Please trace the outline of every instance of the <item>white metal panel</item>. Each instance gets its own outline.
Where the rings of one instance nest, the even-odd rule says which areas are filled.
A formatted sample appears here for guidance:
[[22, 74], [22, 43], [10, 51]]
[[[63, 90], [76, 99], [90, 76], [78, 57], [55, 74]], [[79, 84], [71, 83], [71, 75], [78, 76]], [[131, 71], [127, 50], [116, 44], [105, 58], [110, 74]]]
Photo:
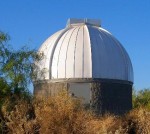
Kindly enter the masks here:
[[74, 31], [75, 28], [73, 28], [67, 32], [65, 37], [61, 45], [58, 57], [57, 69], [58, 73], [58, 78], [65, 78], [66, 77], [65, 74], [66, 68], [65, 70], [66, 66], [66, 60], [67, 48], [70, 41], [71, 36]]
[[91, 45], [90, 40], [89, 31], [86, 25], [85, 24], [84, 29], [83, 33], [84, 31], [83, 35], [84, 33], [83, 39], [84, 37], [84, 43], [83, 54], [84, 58], [82, 59], [84, 59], [83, 63], [84, 61], [83, 73], [83, 75], [84, 73], [83, 78], [92, 78], [92, 58], [91, 49]]
[[[43, 57], [42, 56], [42, 60], [40, 60], [38, 64], [39, 64], [40, 69], [42, 72], [39, 72], [39, 76], [38, 76], [40, 80], [41, 75], [40, 77], [40, 73], [42, 73], [43, 71], [43, 70], [45, 70], [45, 63], [48, 61], [47, 58], [46, 54], [49, 49], [46, 49], [50, 47], [50, 45], [49, 45], [53, 39], [54, 35], [53, 35], [50, 37], [44, 42], [39, 50], [39, 53], [42, 53]], [[42, 79], [45, 79], [48, 73], [46, 71], [42, 77]]]
[[44, 51], [43, 55], [44, 53], [44, 58], [43, 59], [44, 63], [42, 63], [42, 67], [44, 72], [44, 75], [45, 79], [49, 79], [49, 56], [51, 53], [51, 48], [53, 47], [54, 43], [54, 42], [57, 38], [57, 36], [52, 36], [51, 40], [48, 41], [48, 43], [46, 43], [47, 45], [44, 49], [43, 53]]
[[[103, 78], [110, 79], [127, 80], [133, 82], [133, 70], [131, 62], [129, 57], [127, 53], [118, 40], [113, 37], [108, 31], [99, 27], [94, 24], [96, 22], [89, 20], [90, 23], [78, 23], [75, 21], [71, 23], [72, 26], [69, 28], [58, 32], [49, 38], [44, 42], [42, 46], [39, 50], [40, 52], [44, 52], [44, 58], [39, 64], [39, 69], [45, 69], [46, 72], [45, 79], [70, 78]], [[49, 78], [49, 74], [53, 74], [51, 78]], [[74, 23], [76, 23], [76, 25], [72, 25]]]
[[101, 29], [103, 32], [102, 31], [103, 35], [105, 35], [107, 37], [107, 41], [109, 39], [110, 42], [108, 43], [109, 45], [111, 41], [112, 45], [111, 47], [112, 49], [113, 50], [111, 55], [114, 56], [113, 59], [113, 61], [116, 63], [112, 66], [113, 68], [111, 69], [115, 70], [110, 73], [114, 73], [110, 75], [114, 77], [112, 78], [119, 79], [125, 79], [123, 78], [127, 79], [127, 74], [128, 76], [127, 69], [127, 65], [126, 63], [128, 59], [127, 60], [125, 52], [122, 48], [120, 43], [114, 38], [113, 38], [111, 34], [105, 30]]
[[105, 46], [105, 54], [101, 56], [104, 58], [100, 61], [102, 62], [101, 65], [104, 70], [101, 71], [102, 74], [101, 75], [102, 78], [107, 78], [108, 76], [111, 80], [111, 76], [113, 76], [110, 74], [114, 72], [110, 70], [113, 70], [113, 62], [115, 61], [112, 61], [112, 55], [110, 58], [110, 54], [114, 53], [110, 50], [112, 50], [112, 42], [108, 41], [110, 40], [108, 39], [107, 38], [103, 33], [100, 33], [101, 36], [103, 40], [103, 42]]
[[96, 38], [97, 32], [96, 34], [97, 31], [95, 29], [90, 26], [88, 26], [91, 43], [91, 47], [92, 59], [92, 77], [94, 78], [98, 78], [99, 74], [98, 73], [99, 68], [100, 70], [99, 66], [100, 68], [99, 64], [100, 60], [98, 54], [99, 56], [100, 51], [99, 53], [99, 50], [97, 46], [97, 41], [96, 43], [97, 39], [96, 41], [97, 37]]
[[[107, 59], [107, 55], [105, 43], [98, 30], [94, 28], [91, 28], [94, 30], [90, 31], [95, 34], [93, 35], [91, 35], [92, 51], [93, 49], [94, 53], [92, 53], [92, 57], [93, 73], [92, 71], [93, 77], [98, 78], [102, 77], [101, 78], [105, 75], [104, 74], [108, 73], [107, 72], [107, 70], [105, 66], [107, 62], [106, 63]], [[97, 70], [102, 70], [100, 71]]]
[[119, 52], [122, 52], [124, 56], [124, 60], [126, 65], [125, 64], [126, 68], [126, 78], [130, 80], [128, 81], [133, 81], [133, 70], [131, 61], [128, 54], [125, 49], [115, 37], [111, 35], [112, 36], [108, 36], [111, 37], [114, 41], [115, 39], [115, 44], [118, 44], [119, 48], [120, 46], [121, 51]]
[[104, 65], [107, 66], [107, 72], [105, 72], [105, 74], [102, 75], [107, 78], [108, 76], [111, 79], [121, 79], [122, 76], [124, 76], [125, 69], [124, 64], [124, 60], [119, 49], [117, 45], [115, 45], [115, 42], [109, 37], [111, 36], [107, 36], [104, 32], [100, 30], [101, 35], [105, 44], [106, 48], [105, 47], [106, 52], [107, 56], [106, 54], [107, 60], [108, 58], [107, 64]]
[[[39, 70], [42, 70], [40, 71], [39, 72], [38, 79], [49, 79], [49, 60], [51, 52], [51, 50], [54, 44], [58, 37], [61, 33], [63, 30], [61, 30], [57, 32], [48, 38], [42, 45], [39, 50], [39, 53], [42, 53], [43, 55], [42, 61], [41, 59], [38, 64], [39, 66]], [[42, 75], [40, 74], [43, 73]]]
[[67, 56], [66, 61], [66, 78], [74, 78], [74, 53], [76, 40], [78, 29], [79, 31], [79, 27], [76, 27], [73, 32], [70, 39], [68, 46]]
[[61, 49], [61, 45], [63, 44], [64, 40], [66, 37], [69, 31], [68, 31], [64, 33], [58, 42], [56, 48], [55, 48], [53, 57], [52, 62], [52, 71], [51, 69], [52, 73], [52, 80], [54, 78], [58, 78], [58, 65], [59, 57], [59, 53]]
[[50, 69], [49, 71], [50, 67], [50, 60], [52, 55], [51, 55], [53, 47], [54, 47], [55, 42], [60, 34], [61, 34], [62, 31], [60, 31], [60, 32], [55, 34], [52, 38], [50, 42], [49, 40], [49, 47], [47, 47], [47, 52], [45, 54], [46, 58], [44, 67], [46, 72], [45, 77], [45, 79], [49, 79], [49, 73]]
[[77, 78], [83, 78], [82, 74], [83, 68], [82, 70], [83, 64], [82, 60], [83, 62], [83, 53], [82, 55], [83, 51], [83, 26], [81, 26], [78, 31], [76, 39], [75, 49], [74, 52], [75, 56], [74, 54], [74, 75], [75, 73], [74, 77]]

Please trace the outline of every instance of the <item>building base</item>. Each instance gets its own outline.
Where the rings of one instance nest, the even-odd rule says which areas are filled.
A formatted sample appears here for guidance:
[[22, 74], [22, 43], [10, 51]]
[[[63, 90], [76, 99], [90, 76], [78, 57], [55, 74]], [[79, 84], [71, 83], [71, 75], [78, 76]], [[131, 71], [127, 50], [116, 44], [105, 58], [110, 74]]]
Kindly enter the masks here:
[[91, 108], [95, 113], [102, 114], [109, 113], [117, 115], [120, 115], [125, 113], [132, 109], [132, 85], [127, 84], [115, 83], [109, 83], [101, 82], [103, 83], [95, 82], [93, 83], [91, 83]]
[[61, 91], [63, 90], [67, 90], [68, 92], [73, 94], [73, 96], [81, 98], [82, 97], [84, 101], [83, 102], [90, 105], [90, 107], [95, 113], [100, 114], [111, 113], [109, 114], [121, 115], [127, 112], [132, 109], [132, 83], [127, 81], [108, 80], [100, 79], [91, 79], [81, 80], [77, 79], [79, 80], [72, 80], [52, 81], [42, 81], [34, 83], [34, 94], [37, 96], [53, 96], [57, 94]]

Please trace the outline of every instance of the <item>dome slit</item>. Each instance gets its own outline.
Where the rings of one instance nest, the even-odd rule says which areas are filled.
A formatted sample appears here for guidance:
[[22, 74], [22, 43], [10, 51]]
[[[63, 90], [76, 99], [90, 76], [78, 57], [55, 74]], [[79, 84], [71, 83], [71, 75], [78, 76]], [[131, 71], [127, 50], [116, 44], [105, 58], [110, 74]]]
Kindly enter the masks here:
[[76, 45], [77, 41], [78, 33], [81, 27], [79, 27], [77, 33], [75, 42], [74, 55], [74, 78], [75, 76], [75, 63], [76, 65], [75, 61], [75, 57], [76, 49]]
[[91, 70], [90, 74], [91, 72], [90, 76], [91, 75], [90, 77], [93, 77], [93, 74], [92, 67], [93, 69], [92, 64], [92, 52], [91, 39], [89, 29], [90, 26], [86, 25], [86, 26], [88, 33], [89, 40], [90, 44], [90, 50], [91, 54], [90, 57], [91, 55], [90, 60]]
[[65, 79], [66, 77], [66, 63], [68, 55], [68, 49], [71, 38], [73, 33], [77, 28], [78, 27], [74, 28], [74, 29], [71, 34], [69, 38], [69, 40], [67, 46], [66, 54], [65, 63]]
[[89, 32], [88, 26], [86, 25], [85, 24], [84, 35], [84, 78], [92, 78], [92, 61], [91, 46], [91, 42]]
[[93, 27], [89, 27], [89, 33], [91, 41], [91, 45], [92, 55], [92, 78], [93, 76], [97, 78], [98, 77], [98, 73], [99, 67], [98, 62], [99, 58], [98, 60], [99, 55], [98, 57], [99, 53], [98, 51], [99, 49], [97, 47], [96, 35], [96, 31]]
[[83, 27], [83, 47], [82, 54], [83, 58], [82, 65], [82, 78], [84, 78], [84, 25]]

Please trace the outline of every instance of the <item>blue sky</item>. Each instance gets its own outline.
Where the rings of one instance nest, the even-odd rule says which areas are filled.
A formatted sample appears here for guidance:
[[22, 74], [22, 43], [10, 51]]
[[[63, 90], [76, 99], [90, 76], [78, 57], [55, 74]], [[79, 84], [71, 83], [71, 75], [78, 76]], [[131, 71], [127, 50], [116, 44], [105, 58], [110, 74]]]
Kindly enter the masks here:
[[134, 87], [138, 90], [144, 88], [150, 88], [150, 0], [88, 0], [0, 0], [0, 30], [6, 32], [12, 37], [10, 43], [16, 50], [22, 46], [27, 45], [31, 48], [39, 48], [42, 43], [52, 34], [61, 29], [65, 27], [68, 18], [89, 18], [100, 19], [102, 22], [102, 27], [112, 33], [123, 45], [127, 51], [132, 61], [134, 72]]

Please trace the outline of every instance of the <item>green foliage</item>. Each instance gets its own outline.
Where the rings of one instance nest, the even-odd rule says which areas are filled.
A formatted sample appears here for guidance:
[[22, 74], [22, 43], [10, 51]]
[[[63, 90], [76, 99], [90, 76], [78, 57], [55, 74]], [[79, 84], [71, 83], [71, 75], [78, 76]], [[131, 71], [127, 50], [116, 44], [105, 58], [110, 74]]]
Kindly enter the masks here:
[[2, 71], [5, 76], [6, 80], [10, 82], [10, 86], [13, 87], [15, 93], [18, 89], [22, 90], [20, 89], [26, 89], [28, 84], [29, 83], [30, 83], [32, 75], [32, 62], [34, 51], [22, 50], [24, 49], [20, 50], [16, 52], [11, 52], [10, 57], [6, 62], [6, 64], [4, 64], [1, 71]]
[[4, 79], [0, 78], [0, 90], [1, 88], [0, 93], [0, 98], [2, 98], [2, 96], [6, 95], [9, 91], [10, 93], [10, 87]]
[[150, 89], [143, 89], [145, 90], [141, 90], [137, 92], [134, 91], [133, 94], [133, 107], [135, 108], [144, 106], [145, 107], [149, 108], [150, 110]]
[[33, 69], [36, 67], [33, 63], [33, 61], [39, 60], [40, 58], [37, 54], [35, 50], [29, 50], [28, 48], [24, 47], [17, 51], [14, 51], [8, 44], [9, 39], [10, 39], [8, 35], [0, 31], [0, 133], [3, 133], [1, 132], [2, 128], [1, 129], [2, 125], [4, 128], [5, 124], [3, 121], [4, 117], [1, 109], [3, 105], [8, 99], [12, 100], [9, 106], [14, 107], [14, 106], [16, 102], [16, 98], [28, 99], [29, 100], [32, 98], [28, 90], [28, 86], [31, 81], [33, 76], [37, 76], [33, 73]]
[[23, 92], [26, 90], [27, 90], [28, 85], [31, 81], [33, 76], [35, 77], [35, 75], [33, 72], [33, 70], [35, 66], [32, 62], [40, 59], [35, 50], [29, 50], [28, 48], [24, 47], [17, 51], [15, 51], [8, 46], [8, 44], [9, 36], [6, 34], [2, 32], [0, 32], [0, 86], [0, 93], [5, 94], [8, 92], [18, 93]]
[[9, 40], [9, 36], [7, 34], [0, 31], [0, 42], [6, 41]]

